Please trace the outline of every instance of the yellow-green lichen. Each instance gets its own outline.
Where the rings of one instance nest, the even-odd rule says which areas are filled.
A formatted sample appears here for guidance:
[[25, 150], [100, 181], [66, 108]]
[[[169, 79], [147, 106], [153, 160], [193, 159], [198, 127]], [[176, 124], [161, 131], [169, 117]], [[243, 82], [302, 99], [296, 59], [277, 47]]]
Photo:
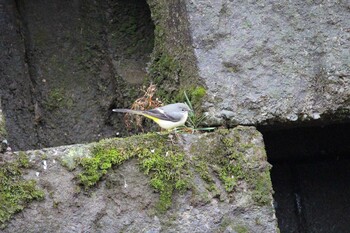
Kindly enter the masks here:
[[0, 228], [4, 228], [6, 221], [10, 219], [12, 215], [24, 209], [28, 203], [34, 200], [38, 200], [44, 198], [44, 192], [36, 187], [36, 182], [33, 180], [24, 180], [22, 176], [24, 168], [28, 168], [30, 164], [26, 154], [24, 152], [20, 152], [17, 159], [13, 161], [8, 161], [1, 165], [0, 170]]

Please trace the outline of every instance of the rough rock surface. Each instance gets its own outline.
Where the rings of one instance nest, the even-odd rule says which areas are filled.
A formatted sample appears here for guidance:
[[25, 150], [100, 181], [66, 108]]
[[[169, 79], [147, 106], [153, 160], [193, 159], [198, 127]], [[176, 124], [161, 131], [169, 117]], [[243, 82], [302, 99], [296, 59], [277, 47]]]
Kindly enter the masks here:
[[[229, 193], [225, 191], [216, 173], [212, 171], [210, 175], [214, 180], [218, 191], [215, 195], [206, 188], [206, 184], [197, 173], [193, 170], [193, 188], [182, 194], [176, 193], [173, 197], [172, 207], [167, 211], [162, 213], [155, 210], [155, 205], [158, 200], [159, 196], [149, 184], [149, 178], [140, 169], [136, 158], [128, 161], [119, 166], [109, 170], [102, 181], [95, 187], [88, 191], [88, 195], [78, 192], [75, 176], [77, 169], [72, 172], [59, 164], [61, 159], [71, 155], [80, 156], [88, 156], [94, 144], [66, 146], [27, 152], [33, 166], [27, 170], [26, 178], [35, 179], [40, 187], [46, 192], [45, 200], [32, 203], [20, 213], [15, 215], [2, 232], [6, 233], [15, 232], [147, 232], [246, 232], [277, 232], [277, 224], [272, 204], [271, 183], [267, 182], [267, 202], [263, 204], [253, 201], [252, 195], [258, 187], [252, 187], [243, 181], [239, 181], [234, 191]], [[246, 163], [252, 171], [261, 171], [268, 166], [261, 134], [252, 127], [239, 127], [228, 132], [224, 138], [218, 133], [195, 135], [182, 135], [180, 141], [186, 154], [186, 160], [194, 162], [197, 156], [210, 157], [215, 150], [222, 148], [218, 158], [228, 156], [223, 148], [222, 140], [234, 139], [237, 147], [232, 153], [241, 152]]]
[[154, 39], [154, 26], [152, 22], [149, 8], [146, 1], [102, 1], [98, 2], [76, 1], [65, 2], [59, 1], [26, 1], [0, 0], [0, 72], [0, 95], [5, 116], [9, 135], [8, 141], [16, 150], [24, 150], [92, 141], [115, 135], [116, 131], [126, 132], [122, 118], [111, 114], [112, 107], [128, 107], [138, 97], [140, 86], [146, 76], [146, 67], [152, 51]]
[[188, 0], [186, 3], [191, 32], [200, 75], [204, 80], [207, 86], [208, 100], [204, 106], [211, 118], [212, 124], [237, 124], [253, 124], [269, 121], [296, 121], [321, 118], [328, 113], [339, 111], [345, 119], [349, 120], [350, 98], [350, 5], [348, 1], [243, 1], [220, 0], [213, 2], [194, 0]]
[[[34, 105], [32, 97], [32, 81], [28, 72], [28, 67], [25, 61], [26, 57], [25, 46], [22, 39], [22, 35], [19, 29], [18, 20], [19, 16], [16, 7], [15, 1], [0, 0], [0, 42], [0, 99], [1, 108], [6, 119], [7, 132], [9, 133], [8, 138], [9, 141], [16, 137], [16, 146], [20, 148], [33, 148], [38, 142], [38, 140], [36, 132], [33, 111], [34, 113]], [[25, 135], [25, 137], [17, 136], [13, 135]]]

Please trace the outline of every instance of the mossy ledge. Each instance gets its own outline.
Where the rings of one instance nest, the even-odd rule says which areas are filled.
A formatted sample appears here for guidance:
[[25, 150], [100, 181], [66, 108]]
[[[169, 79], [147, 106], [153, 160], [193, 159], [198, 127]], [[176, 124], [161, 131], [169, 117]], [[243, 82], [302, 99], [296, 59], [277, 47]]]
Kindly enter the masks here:
[[145, 174], [150, 176], [150, 185], [158, 191], [160, 195], [160, 200], [157, 205], [158, 211], [165, 211], [172, 205], [172, 195], [175, 190], [181, 192], [186, 190], [190, 176], [188, 165], [183, 152], [179, 146], [169, 142], [168, 134], [147, 133], [149, 134], [134, 136], [122, 139], [106, 139], [92, 145], [91, 152], [91, 156], [82, 157], [77, 160], [77, 164], [82, 168], [81, 172], [76, 175], [79, 182], [86, 190], [95, 185], [108, 171], [113, 166], [117, 166], [130, 159], [137, 158], [139, 161], [140, 168]]
[[[267, 205], [271, 204], [272, 198], [272, 188], [269, 173], [270, 166], [267, 162], [262, 141], [256, 145], [255, 139], [261, 137], [254, 127], [238, 127], [232, 130], [220, 130], [215, 133], [200, 135], [200, 139], [191, 143], [189, 149], [184, 150], [183, 139], [192, 135], [182, 135], [175, 144], [171, 141], [168, 134], [151, 133], [120, 139], [107, 139], [91, 144], [89, 155], [76, 157], [76, 166], [80, 167], [75, 171], [78, 182], [87, 193], [91, 187], [97, 187], [98, 183], [111, 168], [115, 168], [130, 159], [137, 159], [141, 170], [150, 177], [150, 184], [161, 196], [155, 208], [160, 211], [165, 211], [171, 207], [174, 192], [183, 192], [190, 190], [202, 197], [207, 195], [207, 199], [218, 195], [234, 197], [236, 193], [248, 188], [247, 195], [251, 201], [250, 204]], [[198, 191], [197, 187], [204, 185], [206, 191]], [[200, 185], [194, 177], [202, 177]], [[221, 180], [220, 184], [216, 183], [216, 179]]]
[[44, 198], [44, 192], [36, 187], [36, 182], [33, 180], [26, 180], [22, 177], [24, 169], [30, 168], [30, 163], [27, 155], [23, 152], [19, 152], [12, 160], [3, 162], [0, 167], [0, 230], [6, 226], [6, 222], [12, 217], [12, 215], [23, 210], [31, 201], [36, 200], [40, 200]]
[[[122, 221], [126, 215], [138, 216], [134, 228], [154, 223], [154, 219], [159, 219], [158, 226], [164, 229], [185, 229], [177, 224], [189, 219], [197, 219], [197, 210], [203, 213], [201, 221], [203, 224], [213, 217], [218, 216], [218, 221], [211, 228], [212, 233], [227, 229], [254, 231], [255, 227], [262, 229], [268, 225], [273, 215], [272, 196], [272, 189], [268, 171], [271, 166], [267, 163], [261, 134], [253, 127], [237, 127], [229, 130], [221, 129], [211, 133], [197, 134], [181, 134], [176, 137], [163, 133], [150, 133], [124, 138], [106, 139], [95, 143], [65, 146], [4, 155], [3, 161], [7, 161], [7, 165], [1, 167], [1, 180], [2, 184], [1, 205], [4, 197], [9, 205], [3, 205], [2, 210], [6, 207], [6, 214], [12, 214], [22, 209], [32, 200], [43, 198], [43, 192], [37, 189], [34, 181], [25, 181], [31, 179], [37, 180], [47, 195], [46, 199], [39, 203], [33, 204], [33, 208], [27, 208], [24, 215], [16, 215], [4, 232], [17, 232], [13, 227], [18, 223], [27, 222], [31, 229], [39, 223], [42, 232], [49, 225], [52, 232], [56, 232], [64, 224], [71, 224], [65, 228], [65, 233], [72, 224], [76, 224], [75, 220], [64, 217], [73, 213], [93, 227], [102, 212], [126, 209], [114, 215], [113, 222]], [[2, 213], [2, 225], [11, 217]], [[96, 214], [94, 216], [86, 218], [86, 212]], [[222, 219], [226, 216], [227, 225]], [[117, 231], [123, 231], [121, 226]], [[247, 220], [246, 215], [252, 216]], [[257, 226], [256, 221], [262, 224]]]

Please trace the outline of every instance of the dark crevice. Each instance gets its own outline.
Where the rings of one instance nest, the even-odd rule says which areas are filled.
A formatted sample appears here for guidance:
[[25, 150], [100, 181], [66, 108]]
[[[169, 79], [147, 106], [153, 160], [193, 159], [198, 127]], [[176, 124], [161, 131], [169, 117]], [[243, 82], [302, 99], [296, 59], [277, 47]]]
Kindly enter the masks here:
[[345, 123], [343, 124], [327, 125], [319, 127], [310, 127], [276, 130], [262, 131], [269, 161], [273, 166], [271, 173], [271, 177], [273, 185], [276, 214], [278, 219], [279, 227], [282, 233], [288, 233], [293, 232], [298, 233], [313, 232], [328, 233], [347, 232], [350, 219], [350, 209], [345, 207], [350, 205], [350, 188], [349, 184], [350, 180], [350, 124]]
[[38, 124], [40, 121], [39, 101], [37, 101], [37, 98], [40, 98], [40, 92], [36, 91], [37, 81], [37, 77], [34, 64], [32, 61], [31, 57], [32, 45], [30, 33], [27, 23], [27, 19], [25, 10], [23, 9], [24, 3], [19, 0], [15, 0], [15, 6], [17, 13], [19, 21], [18, 29], [22, 39], [24, 47], [24, 63], [27, 65], [23, 68], [26, 69], [28, 73], [30, 83], [29, 86], [29, 90], [30, 96], [26, 97], [29, 98], [32, 105], [32, 121], [34, 122], [32, 135], [35, 137], [34, 141], [36, 141], [37, 147], [41, 147], [40, 144], [38, 128]]
[[[22, 36], [22, 38], [24, 45], [24, 56], [25, 62], [27, 65], [29, 77], [31, 81], [32, 85], [32, 90], [34, 93], [35, 87], [37, 85], [35, 67], [33, 63], [32, 64], [31, 55], [32, 47], [31, 38], [26, 19], [26, 13], [22, 6], [22, 5], [21, 1], [17, 0], [15, 0], [15, 4], [18, 14], [20, 22], [19, 29]], [[32, 100], [33, 98], [34, 94], [33, 96], [32, 94]]]
[[300, 184], [301, 184], [300, 180], [301, 178], [298, 173], [297, 169], [294, 168], [296, 167], [292, 167], [290, 173], [291, 171], [292, 177], [292, 184], [294, 188], [293, 192], [294, 196], [295, 211], [296, 217], [297, 215], [298, 231], [301, 232], [307, 232], [306, 221], [304, 214], [303, 200], [302, 197]]

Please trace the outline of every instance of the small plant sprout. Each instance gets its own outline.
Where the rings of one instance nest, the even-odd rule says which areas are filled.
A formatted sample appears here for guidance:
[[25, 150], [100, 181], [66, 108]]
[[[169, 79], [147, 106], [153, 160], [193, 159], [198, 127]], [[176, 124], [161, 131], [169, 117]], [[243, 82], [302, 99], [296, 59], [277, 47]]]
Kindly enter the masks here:
[[210, 131], [215, 129], [215, 127], [199, 127], [203, 124], [206, 117], [206, 115], [202, 114], [198, 114], [195, 110], [186, 92], [184, 90], [184, 94], [186, 101], [186, 103], [192, 111], [189, 112], [188, 120], [186, 125], [192, 130], [192, 134], [195, 131]]

